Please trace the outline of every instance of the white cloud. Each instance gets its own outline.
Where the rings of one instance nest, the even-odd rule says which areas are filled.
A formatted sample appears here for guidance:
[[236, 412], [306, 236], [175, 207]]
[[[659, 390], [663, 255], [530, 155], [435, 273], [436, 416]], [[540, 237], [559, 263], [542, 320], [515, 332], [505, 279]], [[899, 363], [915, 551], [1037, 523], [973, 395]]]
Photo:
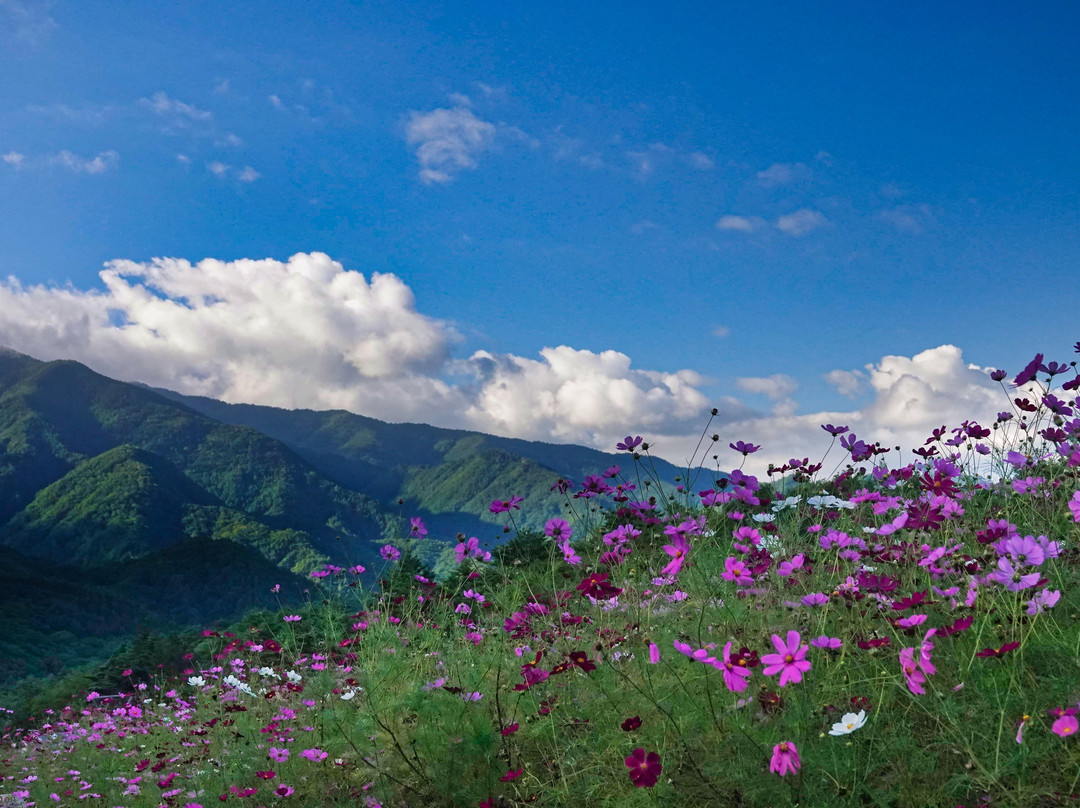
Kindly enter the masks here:
[[562, 346], [542, 349], [539, 360], [479, 351], [463, 363], [475, 376], [480, 386], [465, 414], [472, 427], [521, 437], [583, 443], [609, 448], [629, 431], [650, 431], [663, 434], [686, 432], [700, 427], [710, 402], [697, 388], [706, 380], [690, 369], [667, 373], [632, 368], [630, 356], [611, 350], [599, 353]]
[[261, 177], [261, 174], [255, 170], [250, 166], [244, 166], [244, 168], [237, 173], [236, 177], [240, 182], [249, 183], [253, 182]]
[[[711, 404], [699, 388], [706, 380], [690, 369], [666, 372], [634, 368], [628, 355], [611, 350], [598, 353], [564, 346], [543, 348], [536, 359], [479, 350], [464, 360], [450, 360], [449, 346], [460, 339], [453, 327], [417, 312], [411, 290], [393, 274], [374, 274], [368, 279], [319, 253], [295, 255], [288, 260], [188, 261], [165, 258], [144, 263], [113, 261], [100, 273], [104, 291], [24, 286], [12, 277], [0, 284], [0, 343], [43, 359], [74, 358], [107, 375], [231, 401], [318, 409], [341, 408], [394, 421], [413, 420], [544, 440], [581, 442], [607, 449], [628, 432], [683, 436], [701, 428]], [[730, 398], [724, 404], [730, 418], [753, 413]]]
[[828, 223], [826, 217], [818, 211], [804, 208], [789, 214], [780, 216], [776, 223], [776, 228], [786, 234], [796, 237], [801, 237]]
[[225, 135], [218, 139], [216, 145], [222, 146], [235, 147], [243, 145], [243, 140], [234, 133], [226, 133]]
[[213, 161], [207, 164], [207, 170], [219, 178], [224, 178], [229, 172], [232, 167], [220, 161]]
[[185, 165], [190, 164], [190, 157], [182, 153], [177, 153], [176, 158], [180, 163]]
[[21, 168], [25, 160], [25, 155], [14, 151], [11, 151], [0, 156], [0, 160], [7, 164], [12, 166], [17, 169]]
[[[319, 253], [293, 255], [289, 260], [188, 261], [166, 258], [144, 263], [113, 261], [101, 273], [103, 290], [85, 291], [70, 287], [22, 286], [14, 277], [0, 282], [0, 343], [42, 359], [74, 358], [109, 376], [227, 400], [292, 408], [345, 409], [393, 421], [418, 421], [541, 440], [582, 443], [609, 450], [626, 434], [643, 434], [660, 456], [680, 463], [690, 458], [712, 406], [721, 412], [710, 427], [723, 441], [747, 440], [764, 446], [746, 465], [756, 473], [794, 457], [818, 461], [831, 441], [819, 424], [846, 424], [865, 441], [905, 447], [905, 461], [933, 427], [973, 418], [988, 426], [1006, 401], [984, 369], [964, 362], [961, 349], [948, 344], [907, 357], [887, 356], [858, 370], [838, 371], [864, 380], [871, 399], [859, 408], [797, 414], [792, 398], [799, 386], [786, 374], [738, 379], [738, 390], [768, 397], [773, 411], [764, 415], [732, 397], [707, 398], [701, 389], [708, 381], [692, 370], [660, 371], [636, 368], [627, 354], [612, 350], [596, 352], [564, 346], [545, 347], [533, 358], [479, 351], [462, 360], [450, 359], [450, 347], [461, 338], [450, 325], [418, 312], [411, 289], [394, 274], [362, 275]], [[721, 463], [737, 464], [742, 458], [707, 442], [707, 453], [718, 452]], [[825, 471], [843, 457], [836, 448]]]
[[479, 118], [468, 108], [459, 106], [452, 108], [440, 108], [424, 113], [412, 111], [405, 127], [405, 138], [408, 145], [416, 147], [416, 156], [421, 168], [419, 176], [426, 184], [450, 182], [462, 170], [476, 168], [478, 156], [492, 146], [496, 138], [497, 130], [495, 125]]
[[286, 107], [280, 98], [280, 97], [275, 94], [272, 94], [267, 97], [269, 102], [275, 109], [282, 110]]
[[722, 230], [728, 231], [749, 232], [755, 229], [755, 221], [747, 217], [735, 215], [723, 215], [716, 223], [716, 228]]
[[758, 183], [764, 187], [769, 188], [805, 181], [810, 178], [810, 170], [804, 163], [776, 163], [757, 173]]
[[[885, 447], [902, 446], [905, 462], [913, 458], [909, 450], [922, 445], [931, 430], [942, 425], [952, 428], [964, 420], [975, 420], [987, 427], [993, 422], [996, 412], [1007, 407], [1007, 402], [998, 386], [989, 379], [988, 369], [964, 362], [961, 349], [952, 345], [942, 345], [908, 357], [890, 355], [866, 365], [863, 371], [850, 371], [865, 376], [873, 399], [860, 409], [826, 411], [810, 414], [774, 416], [741, 420], [726, 428], [736, 438], [762, 444], [762, 451], [751, 456], [749, 465], [760, 473], [770, 461], [780, 466], [790, 458], [810, 457], [811, 462], [820, 461], [832, 438], [820, 428], [820, 424], [848, 425], [866, 443], [878, 441]], [[828, 473], [844, 456], [835, 448], [823, 472]], [[897, 462], [892, 454], [887, 457], [893, 464]]]
[[653, 221], [648, 219], [644, 219], [634, 224], [631, 228], [631, 232], [635, 235], [642, 235], [648, 231], [657, 229], [659, 225]]
[[795, 400], [791, 397], [798, 388], [797, 381], [785, 374], [774, 374], [767, 377], [744, 377], [736, 379], [736, 386], [742, 391], [765, 396], [773, 402], [773, 415], [788, 415], [793, 414], [797, 406]]
[[84, 173], [94, 175], [103, 173], [119, 165], [119, 156], [117, 152], [111, 150], [99, 153], [94, 158], [83, 158], [67, 150], [64, 150], [48, 159], [49, 164], [63, 167], [77, 173]]
[[716, 325], [712, 330], [712, 335], [721, 338], [725, 338], [730, 335], [730, 328], [726, 326], [722, 325]]
[[823, 378], [842, 395], [849, 397], [853, 397], [863, 390], [866, 380], [866, 375], [862, 372], [857, 370], [851, 371], [837, 369], [825, 374]]
[[219, 78], [214, 81], [213, 93], [218, 94], [223, 94], [228, 93], [231, 88], [229, 80], [226, 78]]
[[194, 106], [169, 97], [164, 91], [158, 91], [149, 98], [140, 99], [140, 103], [155, 113], [162, 116], [170, 115], [187, 118], [196, 121], [206, 121], [212, 118], [212, 113]]

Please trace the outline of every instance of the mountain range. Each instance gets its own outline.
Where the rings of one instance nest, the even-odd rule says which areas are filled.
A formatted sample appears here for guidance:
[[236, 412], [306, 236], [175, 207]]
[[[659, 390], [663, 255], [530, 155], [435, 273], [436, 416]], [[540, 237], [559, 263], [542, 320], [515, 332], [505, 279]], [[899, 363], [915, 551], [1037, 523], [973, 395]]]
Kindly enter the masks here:
[[[420, 544], [423, 562], [433, 565], [463, 533], [496, 542], [501, 536], [502, 519], [486, 510], [493, 500], [524, 496], [517, 526], [535, 529], [560, 512], [561, 496], [550, 489], [561, 478], [578, 480], [630, 459], [579, 446], [542, 443], [416, 424], [392, 424], [344, 411], [292, 410], [222, 402], [109, 379], [74, 361], [45, 362], [0, 348], [0, 683], [103, 657], [140, 628], [184, 626], [232, 617], [245, 609], [303, 597], [307, 573], [325, 563], [381, 568], [380, 546], [406, 536], [410, 517], [422, 517], [432, 538]], [[681, 470], [657, 458], [649, 471], [666, 483], [672, 482]]]

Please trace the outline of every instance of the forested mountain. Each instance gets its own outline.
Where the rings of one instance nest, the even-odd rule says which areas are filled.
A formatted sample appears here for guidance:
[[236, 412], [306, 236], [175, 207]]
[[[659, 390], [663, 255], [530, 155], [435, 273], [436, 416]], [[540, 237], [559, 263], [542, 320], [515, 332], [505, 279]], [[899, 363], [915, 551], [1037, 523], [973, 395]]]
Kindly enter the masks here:
[[[493, 542], [501, 537], [501, 520], [487, 512], [491, 500], [524, 496], [517, 525], [536, 528], [560, 511], [560, 496], [550, 489], [562, 477], [577, 481], [628, 459], [582, 447], [538, 443], [415, 424], [391, 424], [342, 411], [314, 412], [229, 404], [111, 380], [73, 361], [44, 362], [0, 348], [0, 660], [0, 684], [27, 673], [42, 673], [106, 654], [140, 626], [180, 626], [229, 617], [271, 599], [270, 587], [281, 582], [284, 597], [300, 597], [306, 574], [325, 563], [365, 565], [370, 576], [384, 566], [378, 548], [405, 537], [409, 516], [422, 516], [432, 534], [419, 556], [432, 565], [461, 532]], [[675, 467], [657, 460], [654, 474], [669, 482], [679, 473]]]

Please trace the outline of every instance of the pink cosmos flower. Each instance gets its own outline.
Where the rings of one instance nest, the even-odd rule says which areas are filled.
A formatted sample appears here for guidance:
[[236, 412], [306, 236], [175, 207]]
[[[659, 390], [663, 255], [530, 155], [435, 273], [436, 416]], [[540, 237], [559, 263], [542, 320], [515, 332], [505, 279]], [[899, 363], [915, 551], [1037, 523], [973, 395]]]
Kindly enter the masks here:
[[801, 636], [798, 631], [788, 630], [786, 643], [777, 635], [772, 635], [772, 642], [778, 653], [765, 655], [760, 659], [766, 666], [763, 670], [764, 674], [768, 676], [780, 674], [779, 686], [783, 687], [789, 683], [798, 683], [802, 680], [803, 674], [811, 670], [811, 663], [805, 658], [809, 649], [808, 645], [801, 645]]
[[745, 585], [753, 582], [753, 579], [744, 563], [733, 557], [729, 557], [725, 559], [725, 571], [721, 574], [724, 579], [735, 583], [739, 585]]
[[801, 598], [801, 604], [814, 607], [823, 605], [828, 602], [828, 596], [823, 593], [811, 593]]
[[825, 635], [821, 635], [809, 641], [811, 645], [818, 648], [835, 650], [840, 648], [844, 644], [840, 638], [831, 638]]
[[676, 640], [672, 642], [676, 650], [688, 657], [697, 661], [707, 664], [713, 664], [716, 660], [709, 655], [708, 649], [704, 648], [695, 650], [688, 644]]
[[573, 528], [564, 520], [560, 518], [552, 518], [545, 523], [544, 531], [545, 535], [552, 538], [566, 540], [573, 534]]
[[660, 660], [660, 653], [659, 648], [656, 643], [649, 643], [648, 647], [649, 649], [649, 664], [658, 664]]
[[1072, 515], [1074, 522], [1080, 523], [1080, 491], [1075, 491], [1068, 503], [1068, 507]]
[[1054, 733], [1063, 738], [1076, 734], [1080, 727], [1080, 723], [1075, 715], [1070, 715], [1066, 714], [1058, 718], [1053, 724], [1051, 728]]
[[399, 559], [401, 554], [399, 550], [391, 545], [388, 544], [381, 547], [380, 554], [384, 560], [391, 561], [395, 561]]
[[277, 748], [271, 747], [269, 751], [269, 757], [276, 762], [281, 763], [287, 761], [290, 755], [290, 751], [286, 748]]
[[907, 686], [912, 693], [918, 695], [924, 695], [926, 691], [922, 686], [926, 681], [926, 675], [915, 660], [915, 649], [909, 647], [902, 650], [899, 654], [902, 670]]
[[729, 640], [724, 647], [721, 660], [713, 660], [713, 666], [722, 672], [725, 684], [730, 692], [742, 692], [748, 688], [747, 680], [751, 673], [748, 668], [734, 664], [731, 660], [730, 655], [732, 644]]
[[1028, 602], [1026, 612], [1027, 614], [1032, 616], [1043, 613], [1046, 610], [1054, 607], [1060, 599], [1061, 595], [1060, 590], [1041, 590]]
[[685, 536], [681, 533], [674, 535], [673, 544], [669, 545], [664, 545], [663, 550], [673, 559], [660, 571], [662, 575], [676, 575], [681, 571], [686, 555], [690, 548]]
[[276, 796], [282, 798], [290, 796], [294, 793], [294, 789], [290, 786], [284, 783], [280, 783], [277, 787], [274, 792]]
[[298, 622], [302, 620], [301, 616], [297, 615], [287, 615], [283, 617], [283, 622]]
[[796, 773], [801, 767], [801, 763], [796, 746], [793, 742], [784, 741], [774, 746], [770, 766], [770, 771], [782, 776]]
[[788, 577], [798, 569], [802, 568], [804, 563], [805, 558], [803, 554], [797, 554], [789, 560], [781, 561], [777, 570], [777, 574], [782, 577]]
[[317, 763], [329, 757], [327, 753], [318, 748], [303, 750], [300, 754], [300, 756]]

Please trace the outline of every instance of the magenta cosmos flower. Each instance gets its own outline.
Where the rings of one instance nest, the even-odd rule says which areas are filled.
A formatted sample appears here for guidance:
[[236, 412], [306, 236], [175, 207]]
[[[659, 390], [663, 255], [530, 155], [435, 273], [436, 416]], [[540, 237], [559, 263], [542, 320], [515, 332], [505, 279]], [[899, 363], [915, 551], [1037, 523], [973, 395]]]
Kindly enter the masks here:
[[770, 771], [782, 776], [796, 773], [801, 767], [801, 763], [796, 746], [793, 742], [784, 741], [774, 746], [773, 753], [770, 763]]
[[738, 693], [746, 690], [748, 686], [747, 680], [751, 674], [748, 668], [733, 663], [730, 655], [732, 644], [730, 640], [724, 647], [721, 659], [712, 661], [713, 666], [722, 672], [725, 684], [729, 691]]
[[998, 560], [998, 569], [987, 575], [987, 579], [1003, 585], [1009, 591], [1016, 592], [1033, 586], [1040, 580], [1041, 576], [1039, 572], [1024, 573], [1012, 564], [1009, 558], [1004, 556]]
[[661, 575], [676, 575], [680, 572], [688, 552], [690, 548], [685, 536], [681, 534], [676, 534], [671, 545], [664, 545], [663, 549], [672, 559], [661, 571]]
[[753, 582], [753, 579], [748, 570], [746, 564], [733, 557], [729, 557], [725, 559], [725, 571], [721, 574], [724, 579], [735, 583], [739, 585], [745, 585]]
[[630, 779], [636, 787], [643, 787], [650, 788], [655, 785], [662, 770], [662, 766], [659, 756], [656, 752], [650, 752], [646, 754], [643, 748], [633, 749], [632, 755], [625, 757], [625, 764], [629, 770]]
[[801, 644], [801, 637], [798, 631], [788, 630], [786, 643], [779, 635], [772, 635], [772, 642], [778, 653], [765, 655], [760, 659], [766, 666], [762, 672], [768, 676], [780, 674], [779, 686], [783, 687], [789, 683], [798, 683], [802, 680], [803, 674], [811, 670], [811, 664], [806, 658], [809, 646]]
[[399, 559], [401, 554], [399, 550], [391, 545], [388, 544], [381, 547], [380, 554], [384, 560], [391, 561], [395, 561]]
[[1080, 727], [1080, 723], [1075, 715], [1061, 715], [1053, 724], [1051, 728], [1053, 732], [1063, 738], [1071, 735], [1075, 735]]

